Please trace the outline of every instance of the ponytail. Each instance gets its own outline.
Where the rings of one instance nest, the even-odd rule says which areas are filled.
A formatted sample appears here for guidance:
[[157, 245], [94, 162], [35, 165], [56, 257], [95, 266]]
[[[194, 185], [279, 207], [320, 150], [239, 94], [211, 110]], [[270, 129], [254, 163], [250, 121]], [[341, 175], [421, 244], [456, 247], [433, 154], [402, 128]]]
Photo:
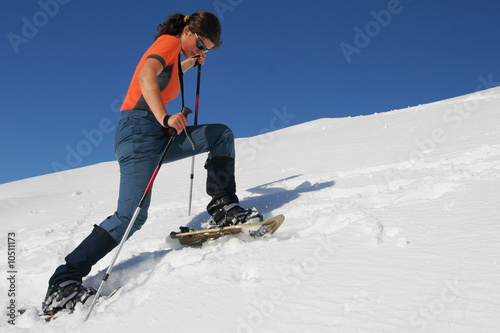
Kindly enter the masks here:
[[185, 15], [178, 13], [170, 16], [164, 23], [159, 25], [157, 29], [158, 33], [155, 36], [155, 40], [159, 37], [164, 34], [172, 35], [173, 36], [177, 36], [182, 33], [182, 31], [187, 24], [188, 23], [184, 22]]
[[179, 36], [182, 32], [185, 26], [188, 26], [191, 32], [196, 33], [201, 36], [210, 39], [214, 45], [214, 49], [218, 48], [222, 43], [220, 40], [221, 30], [220, 23], [217, 17], [213, 13], [206, 11], [197, 11], [190, 16], [186, 16], [183, 14], [179, 13], [171, 15], [164, 23], [159, 25], [157, 29], [158, 32], [155, 36], [155, 40], [159, 37], [164, 34], [175, 36]]

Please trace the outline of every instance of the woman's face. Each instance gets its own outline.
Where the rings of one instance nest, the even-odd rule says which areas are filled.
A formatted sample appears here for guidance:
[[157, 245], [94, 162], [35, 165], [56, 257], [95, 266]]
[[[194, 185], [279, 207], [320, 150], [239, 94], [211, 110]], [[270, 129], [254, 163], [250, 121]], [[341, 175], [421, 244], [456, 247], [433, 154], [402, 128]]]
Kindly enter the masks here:
[[[190, 58], [204, 53], [204, 47], [207, 51], [211, 49], [214, 45], [210, 39], [202, 37], [190, 31], [186, 25], [183, 36], [181, 40], [181, 46], [183, 54], [186, 58]], [[196, 42], [198, 38], [198, 43]]]

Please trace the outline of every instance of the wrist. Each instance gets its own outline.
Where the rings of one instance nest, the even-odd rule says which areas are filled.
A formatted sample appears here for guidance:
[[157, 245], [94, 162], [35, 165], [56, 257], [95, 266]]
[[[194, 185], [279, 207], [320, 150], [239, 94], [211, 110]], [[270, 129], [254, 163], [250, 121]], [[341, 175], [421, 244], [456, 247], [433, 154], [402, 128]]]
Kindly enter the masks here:
[[171, 116], [167, 114], [163, 119], [163, 126], [166, 128], [170, 128], [172, 127], [168, 125], [168, 120], [169, 120]]

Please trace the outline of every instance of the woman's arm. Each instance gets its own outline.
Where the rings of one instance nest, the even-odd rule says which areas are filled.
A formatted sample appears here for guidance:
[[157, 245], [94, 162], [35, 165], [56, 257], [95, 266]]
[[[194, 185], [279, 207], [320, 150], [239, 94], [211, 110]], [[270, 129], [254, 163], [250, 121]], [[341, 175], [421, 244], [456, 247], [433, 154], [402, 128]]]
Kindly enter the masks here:
[[[163, 121], [167, 114], [165, 107], [162, 100], [158, 81], [157, 77], [163, 69], [163, 66], [159, 60], [152, 58], [148, 58], [144, 63], [138, 75], [138, 79], [142, 94], [146, 102], [155, 116], [158, 122], [163, 125]], [[168, 120], [168, 126], [175, 128], [177, 133], [181, 133], [187, 123], [187, 119], [180, 112], [171, 116]]]

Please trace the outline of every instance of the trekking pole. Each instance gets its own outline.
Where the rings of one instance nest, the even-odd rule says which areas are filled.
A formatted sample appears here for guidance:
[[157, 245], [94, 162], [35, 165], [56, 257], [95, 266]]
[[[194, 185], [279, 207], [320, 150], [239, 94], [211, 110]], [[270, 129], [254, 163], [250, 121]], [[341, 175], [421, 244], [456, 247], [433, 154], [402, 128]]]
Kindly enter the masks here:
[[[196, 93], [195, 112], [194, 126], [198, 126], [198, 114], [199, 98], [200, 84], [201, 68], [201, 64], [197, 61], [198, 66], [197, 85]], [[194, 175], [194, 171], [195, 157], [193, 154], [191, 166], [190, 183], [189, 203], [188, 212], [188, 216], [192, 215], [191, 214], [192, 200], [193, 189]]]
[[[153, 184], [153, 183], [166, 156], [171, 147], [174, 140], [177, 135], [176, 131], [174, 130], [165, 148], [157, 166], [152, 175], [141, 199], [131, 219], [120, 243], [118, 247], [106, 272], [103, 277], [100, 285], [89, 309], [84, 319], [84, 323], [88, 319], [102, 291], [103, 286], [109, 277], [119, 254], [127, 238], [144, 203], [146, 197]], [[185, 117], [192, 112], [189, 108], [183, 107], [181, 112]]]

